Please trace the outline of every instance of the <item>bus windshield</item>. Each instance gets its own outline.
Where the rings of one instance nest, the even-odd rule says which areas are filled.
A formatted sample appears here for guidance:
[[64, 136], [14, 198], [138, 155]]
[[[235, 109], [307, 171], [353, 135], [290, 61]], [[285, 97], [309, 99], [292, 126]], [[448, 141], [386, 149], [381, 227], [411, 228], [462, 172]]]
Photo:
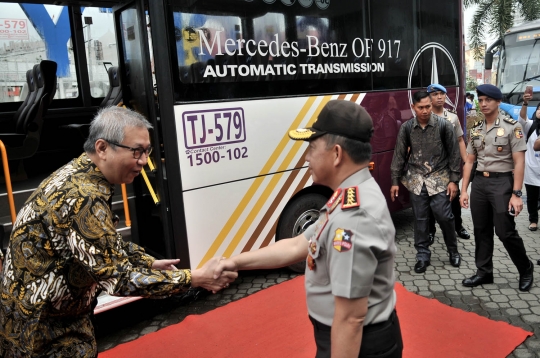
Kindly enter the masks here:
[[531, 85], [536, 86], [540, 85], [540, 78], [532, 79], [540, 74], [540, 37], [536, 38], [532, 32], [523, 32], [521, 33], [515, 33], [510, 35], [505, 38], [505, 45], [501, 54], [501, 59], [499, 71], [499, 86], [503, 93], [522, 93], [526, 85]]

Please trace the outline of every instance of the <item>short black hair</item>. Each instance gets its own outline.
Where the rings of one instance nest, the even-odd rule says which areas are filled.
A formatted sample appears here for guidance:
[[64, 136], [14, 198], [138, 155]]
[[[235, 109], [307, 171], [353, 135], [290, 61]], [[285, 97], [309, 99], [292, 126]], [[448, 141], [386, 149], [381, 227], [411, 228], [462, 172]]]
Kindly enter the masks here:
[[361, 164], [367, 162], [371, 159], [372, 149], [370, 142], [364, 142], [357, 140], [350, 139], [343, 136], [328, 133], [322, 136], [326, 142], [326, 150], [331, 149], [335, 145], [340, 145], [344, 152], [346, 152], [355, 164]]
[[423, 99], [427, 97], [429, 97], [429, 93], [426, 91], [419, 91], [415, 93], [414, 94], [412, 98], [413, 104], [417, 104], [418, 103]]

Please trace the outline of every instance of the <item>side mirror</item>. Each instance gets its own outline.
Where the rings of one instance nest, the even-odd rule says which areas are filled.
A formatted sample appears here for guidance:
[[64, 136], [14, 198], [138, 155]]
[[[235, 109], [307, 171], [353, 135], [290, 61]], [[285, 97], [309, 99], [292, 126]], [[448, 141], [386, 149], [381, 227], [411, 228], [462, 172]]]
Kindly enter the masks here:
[[492, 52], [488, 50], [489, 51], [486, 51], [484, 62], [485, 64], [485, 69], [487, 70], [491, 70], [492, 68], [493, 60], [493, 56], [494, 56]]

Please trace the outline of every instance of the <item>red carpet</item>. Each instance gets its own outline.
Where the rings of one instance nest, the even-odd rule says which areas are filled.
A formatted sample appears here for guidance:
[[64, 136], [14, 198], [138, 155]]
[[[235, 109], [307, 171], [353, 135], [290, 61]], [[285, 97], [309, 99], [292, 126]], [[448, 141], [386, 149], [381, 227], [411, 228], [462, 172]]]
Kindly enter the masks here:
[[[140, 357], [271, 357], [281, 358], [290, 357], [315, 357], [315, 347], [311, 324], [307, 316], [303, 275], [199, 316], [189, 316], [182, 322], [99, 354], [99, 358]], [[404, 357], [505, 357], [532, 334], [503, 322], [496, 322], [480, 316], [447, 306], [433, 299], [428, 299], [409, 292], [399, 284], [395, 284], [398, 297], [397, 311], [400, 319], [404, 343]]]

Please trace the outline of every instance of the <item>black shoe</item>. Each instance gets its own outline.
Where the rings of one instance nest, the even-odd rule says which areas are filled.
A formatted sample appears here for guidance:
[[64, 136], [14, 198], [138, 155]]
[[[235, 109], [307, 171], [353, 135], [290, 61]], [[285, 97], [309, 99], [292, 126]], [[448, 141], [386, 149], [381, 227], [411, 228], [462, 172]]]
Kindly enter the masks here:
[[421, 273], [425, 272], [427, 268], [430, 264], [430, 260], [426, 261], [418, 260], [414, 267], [414, 271], [417, 273]]
[[493, 274], [487, 274], [483, 276], [481, 276], [475, 275], [469, 278], [463, 279], [462, 284], [466, 287], [474, 287], [485, 284], [489, 284], [493, 283]]
[[454, 267], [459, 267], [461, 262], [461, 257], [459, 253], [457, 252], [453, 253], [449, 253], [450, 260], [450, 264]]
[[470, 239], [470, 235], [465, 228], [461, 227], [460, 229], [456, 231], [458, 236], [463, 239]]
[[519, 280], [519, 290], [522, 291], [529, 291], [532, 285], [533, 281], [533, 278], [534, 266], [531, 261], [530, 263], [530, 267], [525, 273], [520, 275]]
[[429, 233], [428, 236], [429, 241], [428, 246], [431, 246], [434, 242], [435, 237], [435, 233]]

